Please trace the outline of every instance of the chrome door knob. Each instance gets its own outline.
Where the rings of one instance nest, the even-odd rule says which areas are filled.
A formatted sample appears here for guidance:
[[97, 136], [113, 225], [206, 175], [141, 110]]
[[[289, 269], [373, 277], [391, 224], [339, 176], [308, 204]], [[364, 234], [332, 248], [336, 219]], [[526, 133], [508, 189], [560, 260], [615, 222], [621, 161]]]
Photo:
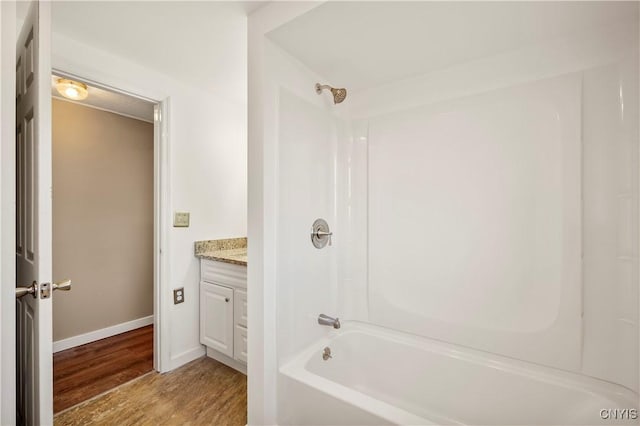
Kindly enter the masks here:
[[26, 295], [27, 294], [31, 294], [34, 298], [38, 296], [37, 295], [38, 287], [37, 282], [34, 281], [31, 286], [27, 287], [16, 287], [15, 290], [16, 298], [20, 298]]
[[68, 280], [59, 281], [53, 284], [47, 283], [42, 283], [40, 290], [40, 297], [43, 299], [47, 299], [51, 297], [52, 291], [56, 290], [69, 291], [71, 288], [71, 280], [67, 279]]
[[69, 291], [71, 288], [71, 281], [72, 280], [69, 279], [54, 283], [53, 282], [52, 289], [54, 290]]

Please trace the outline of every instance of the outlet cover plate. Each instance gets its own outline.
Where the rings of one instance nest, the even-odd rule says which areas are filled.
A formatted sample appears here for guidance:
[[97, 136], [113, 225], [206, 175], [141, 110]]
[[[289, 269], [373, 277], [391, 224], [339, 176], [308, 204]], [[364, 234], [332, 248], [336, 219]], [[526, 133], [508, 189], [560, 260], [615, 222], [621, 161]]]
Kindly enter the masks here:
[[174, 212], [174, 217], [173, 226], [176, 227], [189, 227], [190, 221], [190, 213], [188, 212]]
[[174, 304], [179, 304], [184, 302], [184, 288], [182, 287], [173, 290]]

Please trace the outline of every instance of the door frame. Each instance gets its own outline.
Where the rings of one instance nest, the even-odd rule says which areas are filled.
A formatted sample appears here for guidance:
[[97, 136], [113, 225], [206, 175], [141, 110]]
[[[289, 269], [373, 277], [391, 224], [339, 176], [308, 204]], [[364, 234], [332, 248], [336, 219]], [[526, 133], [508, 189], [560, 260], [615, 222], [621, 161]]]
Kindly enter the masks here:
[[16, 79], [15, 72], [16, 43], [17, 39], [16, 28], [16, 1], [0, 1], [0, 141], [0, 424], [12, 425], [16, 422], [16, 313], [15, 290], [16, 272], [15, 249], [15, 118], [16, 113], [15, 102]]
[[154, 104], [154, 226], [153, 263], [154, 271], [153, 290], [154, 310], [153, 369], [162, 373], [170, 370], [170, 330], [168, 322], [169, 314], [169, 298], [165, 296], [170, 293], [169, 278], [169, 255], [168, 232], [171, 225], [170, 221], [169, 160], [170, 153], [169, 146], [169, 115], [170, 97], [159, 100], [142, 92], [135, 93], [100, 82], [90, 76], [75, 74], [73, 70], [56, 68], [52, 64], [52, 74], [82, 82], [95, 87], [143, 100]]
[[[16, 383], [15, 282], [16, 278], [15, 255], [15, 79], [16, 20], [16, 1], [0, 1], [0, 77], [0, 156], [0, 424], [16, 424]], [[170, 202], [170, 97], [158, 99], [157, 94], [149, 93], [149, 89], [136, 89], [132, 92], [119, 89], [104, 83], [99, 83], [100, 77], [85, 68], [76, 74], [74, 65], [66, 64], [64, 71], [52, 64], [52, 72], [78, 79], [93, 85], [150, 101], [157, 105], [155, 113], [159, 120], [154, 120], [154, 331], [154, 352], [153, 369], [162, 373], [170, 370], [170, 328], [169, 324], [170, 304], [170, 254], [169, 235], [171, 227]]]

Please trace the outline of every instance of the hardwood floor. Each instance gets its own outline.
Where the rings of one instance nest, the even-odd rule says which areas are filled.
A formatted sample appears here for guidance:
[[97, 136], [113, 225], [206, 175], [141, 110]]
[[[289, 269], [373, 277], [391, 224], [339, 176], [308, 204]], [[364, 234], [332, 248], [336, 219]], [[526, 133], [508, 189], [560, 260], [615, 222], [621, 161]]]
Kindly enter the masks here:
[[151, 325], [54, 354], [53, 360], [54, 378], [54, 414], [59, 412], [107, 391], [153, 370], [153, 326]]
[[173, 371], [162, 375], [154, 372], [119, 387], [103, 395], [57, 415], [54, 419], [54, 425], [59, 426], [82, 425], [218, 425], [241, 426], [247, 423], [247, 387], [246, 376], [210, 358], [203, 357]]

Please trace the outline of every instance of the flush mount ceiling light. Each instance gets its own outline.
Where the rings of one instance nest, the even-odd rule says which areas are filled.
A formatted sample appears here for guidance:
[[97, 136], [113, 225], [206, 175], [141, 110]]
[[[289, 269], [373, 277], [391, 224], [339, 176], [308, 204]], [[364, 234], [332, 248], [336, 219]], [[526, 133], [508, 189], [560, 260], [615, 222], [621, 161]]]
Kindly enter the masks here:
[[86, 84], [63, 78], [58, 78], [56, 82], [55, 86], [59, 94], [69, 99], [74, 100], [82, 100], [88, 97], [88, 89]]

